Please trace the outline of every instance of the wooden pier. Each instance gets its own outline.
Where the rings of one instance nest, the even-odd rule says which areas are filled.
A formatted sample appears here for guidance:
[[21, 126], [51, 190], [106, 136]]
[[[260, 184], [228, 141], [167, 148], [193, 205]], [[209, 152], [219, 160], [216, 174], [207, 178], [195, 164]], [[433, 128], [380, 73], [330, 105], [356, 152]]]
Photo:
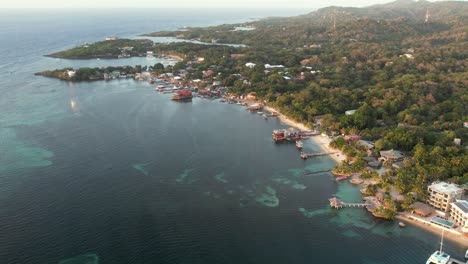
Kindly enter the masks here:
[[346, 203], [335, 197], [333, 197], [329, 199], [330, 205], [331, 207], [336, 209], [340, 209], [344, 207], [363, 207], [363, 208], [370, 204], [366, 203]]
[[306, 159], [313, 157], [320, 156], [329, 155], [339, 153], [337, 152], [327, 152], [311, 153], [307, 153], [301, 152], [300, 155], [301, 158], [305, 160]]
[[321, 173], [331, 172], [333, 170], [320, 170], [318, 171], [304, 172], [303, 175], [309, 175]]

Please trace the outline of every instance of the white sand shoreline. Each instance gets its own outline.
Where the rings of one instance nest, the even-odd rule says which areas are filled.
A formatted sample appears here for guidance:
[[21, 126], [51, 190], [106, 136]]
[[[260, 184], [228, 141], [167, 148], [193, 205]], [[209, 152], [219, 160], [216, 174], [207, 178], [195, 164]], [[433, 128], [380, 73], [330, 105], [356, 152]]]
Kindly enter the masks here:
[[[310, 139], [317, 143], [321, 149], [325, 152], [336, 152], [338, 153], [329, 155], [335, 162], [340, 163], [345, 160], [347, 160], [347, 156], [339, 150], [331, 148], [329, 145], [332, 140], [329, 138], [319, 135], [317, 136], [312, 136]], [[300, 129], [302, 131], [306, 131], [311, 129], [304, 124], [295, 121], [287, 117], [282, 114], [281, 113], [278, 117], [280, 121], [286, 125]], [[281, 112], [276, 109], [272, 107], [266, 106], [264, 108], [266, 111], [279, 113]]]
[[[398, 213], [395, 218], [399, 220], [410, 224], [416, 226], [429, 232], [431, 232], [438, 235], [441, 235], [442, 231], [444, 228], [438, 226], [434, 224], [429, 224], [409, 218], [410, 217], [407, 217], [412, 215], [408, 213], [403, 212], [405, 213]], [[448, 231], [447, 231], [445, 232], [444, 233], [444, 238], [450, 239], [456, 243], [461, 244], [465, 246], [468, 246], [468, 237], [461, 235]]]

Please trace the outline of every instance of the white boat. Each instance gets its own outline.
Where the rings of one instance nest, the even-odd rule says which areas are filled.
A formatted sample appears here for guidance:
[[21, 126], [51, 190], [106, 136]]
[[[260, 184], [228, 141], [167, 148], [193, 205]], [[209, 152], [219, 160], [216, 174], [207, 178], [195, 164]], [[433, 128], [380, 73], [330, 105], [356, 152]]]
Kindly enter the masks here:
[[301, 141], [296, 141], [296, 146], [298, 149], [302, 149], [303, 147], [303, 142]]
[[449, 263], [450, 257], [451, 256], [442, 251], [435, 251], [429, 258], [426, 263], [427, 264], [445, 264]]
[[440, 249], [434, 252], [429, 258], [426, 263], [427, 264], [439, 264], [458, 263], [464, 263], [461, 261], [459, 261], [452, 258], [447, 253], [443, 252], [442, 247], [443, 249], [443, 239], [444, 231], [443, 229], [440, 245]]
[[465, 257], [466, 258], [468, 258], [468, 250], [466, 250]]

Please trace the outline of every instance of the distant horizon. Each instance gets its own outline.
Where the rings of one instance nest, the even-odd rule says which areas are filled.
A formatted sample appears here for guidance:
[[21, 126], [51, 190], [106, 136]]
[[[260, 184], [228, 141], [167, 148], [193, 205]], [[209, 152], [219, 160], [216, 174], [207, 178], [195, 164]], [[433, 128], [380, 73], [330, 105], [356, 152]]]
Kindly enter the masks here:
[[[380, 4], [395, 2], [391, 0], [334, 0], [323, 2], [324, 1], [291, 0], [286, 3], [280, 0], [237, 0], [236, 4], [221, 2], [215, 2], [212, 0], [201, 0], [197, 1], [197, 5], [193, 5], [193, 1], [185, 0], [173, 0], [169, 5], [167, 2], [157, 3], [159, 1], [141, 0], [130, 1], [124, 0], [111, 1], [103, 0], [97, 3], [92, 0], [83, 0], [78, 3], [68, 3], [63, 1], [53, 0], [44, 0], [38, 5], [37, 1], [31, 0], [17, 0], [12, 3], [11, 1], [1, 6], [0, 10], [23, 9], [23, 10], [40, 9], [223, 9], [227, 8], [248, 9], [303, 9], [305, 8], [313, 10], [330, 6], [353, 7], [365, 7]], [[439, 2], [437, 1], [428, 1], [431, 2]], [[463, 0], [459, 2], [466, 2]]]

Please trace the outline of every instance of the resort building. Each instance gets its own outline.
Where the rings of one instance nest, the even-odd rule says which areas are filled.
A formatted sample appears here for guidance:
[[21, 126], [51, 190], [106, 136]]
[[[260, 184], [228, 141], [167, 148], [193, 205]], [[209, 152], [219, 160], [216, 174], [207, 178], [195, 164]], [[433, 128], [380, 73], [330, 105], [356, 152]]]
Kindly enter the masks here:
[[423, 203], [419, 202], [416, 202], [411, 205], [412, 209], [413, 207], [412, 213], [416, 214], [422, 217], [426, 217], [430, 216], [433, 212], [434, 211], [433, 208]]
[[380, 160], [384, 162], [387, 161], [389, 161], [394, 162], [403, 160], [404, 156], [405, 155], [401, 152], [396, 150], [390, 149], [392, 150], [384, 151], [380, 151]]
[[435, 208], [447, 213], [450, 211], [450, 207], [451, 203], [452, 203], [458, 199], [461, 199], [464, 192], [463, 189], [459, 188], [456, 184], [450, 184], [443, 182], [435, 182], [428, 187], [429, 198], [428, 198], [427, 202]]
[[360, 145], [369, 150], [369, 149], [373, 149], [375, 144], [374, 142], [365, 140], [359, 140], [358, 143]]
[[457, 200], [456, 202], [452, 203], [451, 204], [450, 216], [458, 226], [462, 227], [462, 232], [467, 233], [468, 233], [468, 201], [464, 200]]

